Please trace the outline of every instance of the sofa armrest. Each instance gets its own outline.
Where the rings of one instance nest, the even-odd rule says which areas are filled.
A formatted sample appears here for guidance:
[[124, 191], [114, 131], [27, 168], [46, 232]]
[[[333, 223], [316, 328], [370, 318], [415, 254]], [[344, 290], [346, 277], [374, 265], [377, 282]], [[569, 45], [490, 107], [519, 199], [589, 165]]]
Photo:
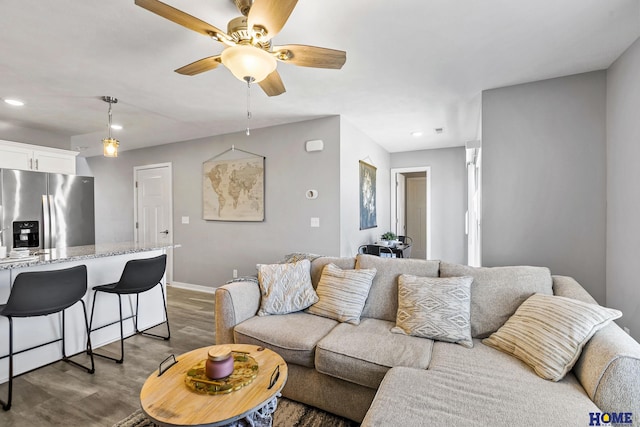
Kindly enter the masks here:
[[566, 276], [552, 275], [553, 285], [553, 294], [556, 295], [574, 299], [584, 302], [593, 304], [597, 304], [596, 300], [574, 279], [572, 277]]
[[597, 332], [585, 346], [579, 359], [574, 367], [574, 373], [589, 396], [599, 408], [605, 412], [631, 412], [637, 417], [640, 412], [640, 344], [622, 330], [615, 322], [611, 322], [609, 325]]
[[240, 281], [227, 284], [216, 289], [215, 296], [215, 310], [216, 344], [225, 344], [234, 342], [233, 330], [236, 325], [256, 315], [260, 305], [261, 293], [258, 283], [247, 281]]

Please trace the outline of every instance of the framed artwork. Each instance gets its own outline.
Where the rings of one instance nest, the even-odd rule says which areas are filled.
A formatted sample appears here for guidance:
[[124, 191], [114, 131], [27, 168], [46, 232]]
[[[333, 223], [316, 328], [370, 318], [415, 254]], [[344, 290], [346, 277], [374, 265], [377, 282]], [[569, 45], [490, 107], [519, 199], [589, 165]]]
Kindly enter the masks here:
[[203, 163], [203, 219], [221, 221], [264, 221], [264, 165], [265, 157], [261, 157], [234, 159], [230, 160], [216, 160], [212, 159]]
[[373, 166], [363, 161], [359, 161], [359, 196], [360, 230], [368, 229], [377, 227], [376, 202], [376, 167]]

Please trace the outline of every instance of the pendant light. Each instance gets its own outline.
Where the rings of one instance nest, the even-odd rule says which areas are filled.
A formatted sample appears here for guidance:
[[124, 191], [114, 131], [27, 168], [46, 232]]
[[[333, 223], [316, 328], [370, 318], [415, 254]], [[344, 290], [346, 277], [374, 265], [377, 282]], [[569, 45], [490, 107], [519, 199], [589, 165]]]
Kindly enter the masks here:
[[108, 138], [102, 139], [103, 147], [103, 155], [106, 157], [117, 157], [118, 153], [119, 141], [111, 137], [112, 121], [112, 105], [118, 102], [117, 98], [109, 96], [103, 96], [102, 100], [109, 103], [108, 116]]

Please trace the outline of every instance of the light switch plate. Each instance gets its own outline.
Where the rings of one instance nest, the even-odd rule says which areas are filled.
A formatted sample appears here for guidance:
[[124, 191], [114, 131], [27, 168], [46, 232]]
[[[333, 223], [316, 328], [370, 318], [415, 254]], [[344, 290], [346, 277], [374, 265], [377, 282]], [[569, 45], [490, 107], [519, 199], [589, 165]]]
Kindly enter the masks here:
[[316, 228], [316, 227], [320, 227], [320, 219], [317, 217], [311, 217], [310, 220], [310, 226]]
[[190, 220], [189, 216], [182, 216], [181, 220], [182, 224], [189, 224], [189, 220]]

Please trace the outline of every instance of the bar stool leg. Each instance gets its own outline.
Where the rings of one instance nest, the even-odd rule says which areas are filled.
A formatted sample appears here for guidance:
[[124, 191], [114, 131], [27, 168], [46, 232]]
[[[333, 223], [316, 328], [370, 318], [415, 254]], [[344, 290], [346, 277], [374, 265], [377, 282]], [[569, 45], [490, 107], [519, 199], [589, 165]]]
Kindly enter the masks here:
[[[142, 335], [151, 337], [158, 338], [165, 340], [170, 340], [170, 330], [168, 314], [166, 299], [165, 295], [164, 290], [161, 284], [159, 282], [162, 295], [164, 312], [166, 321], [152, 327], [155, 327], [163, 323], [166, 323], [167, 329], [167, 335], [165, 336], [155, 334], [143, 331], [138, 331], [136, 326], [136, 332]], [[138, 313], [138, 294], [136, 294], [136, 318]], [[150, 329], [152, 328], [147, 328]]]
[[[93, 317], [95, 310], [95, 304], [97, 297], [97, 291], [94, 290], [94, 296], [92, 304], [91, 312], [87, 335], [87, 347], [89, 350], [90, 344], [90, 334], [92, 331]], [[90, 354], [88, 349], [86, 354]], [[85, 315], [86, 317], [86, 312]]]
[[12, 394], [13, 372], [13, 323], [11, 317], [7, 317], [9, 322], [9, 374], [8, 393], [8, 397], [7, 402], [0, 400], [0, 404], [2, 404], [2, 410], [6, 411], [10, 410], [12, 401]]
[[95, 367], [93, 353], [92, 346], [90, 338], [90, 329], [88, 320], [87, 316], [86, 305], [84, 301], [80, 300], [82, 304], [83, 310], [84, 321], [87, 334], [87, 351], [90, 357], [91, 364], [91, 368], [88, 372], [92, 375], [95, 371]]
[[[118, 298], [119, 306], [119, 311], [120, 339], [121, 355], [119, 359], [109, 356], [98, 353], [92, 352], [95, 356], [97, 356], [114, 361], [119, 364], [122, 364], [124, 360], [124, 342], [123, 321], [122, 302], [120, 294], [117, 294]], [[95, 302], [97, 295], [97, 291], [95, 291], [94, 299], [93, 303], [91, 316], [91, 320], [89, 324], [89, 334], [92, 330], [93, 314], [95, 310]], [[88, 346], [91, 344], [88, 342]]]
[[[95, 371], [93, 360], [93, 356], [91, 352], [90, 342], [90, 338], [88, 337], [89, 344], [88, 345], [88, 350], [91, 360], [91, 368], [90, 368], [72, 360], [66, 355], [65, 324], [65, 314], [66, 310], [62, 310], [62, 360], [65, 362], [85, 370], [90, 374], [93, 374]], [[85, 309], [84, 303], [81, 299], [83, 306], [83, 310], [85, 322], [85, 326], [87, 326], [86, 310]]]

